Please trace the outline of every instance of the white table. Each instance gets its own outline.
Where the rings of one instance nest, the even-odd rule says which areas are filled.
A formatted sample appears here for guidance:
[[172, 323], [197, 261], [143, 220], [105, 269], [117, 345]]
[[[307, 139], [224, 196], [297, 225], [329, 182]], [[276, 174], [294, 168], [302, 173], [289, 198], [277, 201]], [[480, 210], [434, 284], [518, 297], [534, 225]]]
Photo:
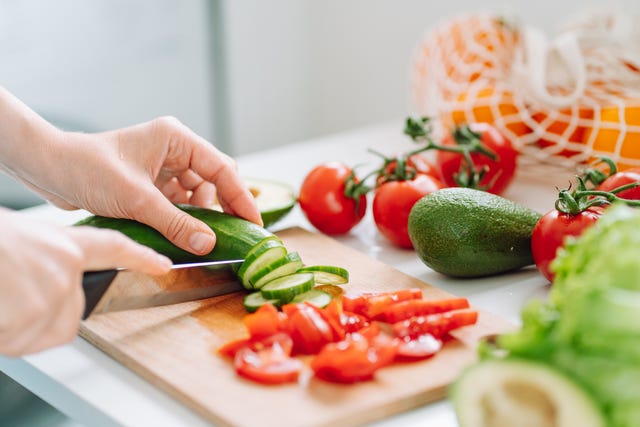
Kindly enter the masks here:
[[[82, 339], [78, 338], [71, 344], [27, 357], [15, 359], [0, 357], [0, 369], [26, 388], [78, 422], [91, 427], [110, 426], [204, 426], [210, 424], [189, 409], [139, 377]], [[519, 312], [524, 302], [531, 298], [544, 298], [549, 285], [533, 267], [510, 274], [494, 277], [462, 281], [450, 279], [432, 271], [422, 264], [413, 251], [402, 250], [391, 247], [377, 231], [369, 212], [363, 222], [354, 228], [348, 236], [338, 238], [342, 242], [424, 281], [456, 295], [468, 297], [473, 305], [500, 315], [514, 322], [519, 322]], [[362, 169], [370, 170], [379, 160], [365, 150], [372, 148], [387, 154], [393, 154], [412, 146], [412, 142], [402, 134], [403, 120], [399, 119], [395, 122], [281, 147], [237, 158], [242, 175], [284, 181], [298, 188], [311, 168], [322, 161], [341, 160], [352, 166], [368, 162]], [[450, 403], [444, 400], [374, 423], [379, 427], [393, 427], [435, 425], [443, 427], [453, 427], [457, 425]], [[505, 196], [544, 213], [552, 207], [556, 191], [553, 183], [532, 180], [523, 172]], [[28, 209], [25, 214], [52, 222], [68, 224], [87, 215], [87, 212], [65, 212], [50, 206]], [[297, 207], [277, 228], [295, 225], [313, 229]]]

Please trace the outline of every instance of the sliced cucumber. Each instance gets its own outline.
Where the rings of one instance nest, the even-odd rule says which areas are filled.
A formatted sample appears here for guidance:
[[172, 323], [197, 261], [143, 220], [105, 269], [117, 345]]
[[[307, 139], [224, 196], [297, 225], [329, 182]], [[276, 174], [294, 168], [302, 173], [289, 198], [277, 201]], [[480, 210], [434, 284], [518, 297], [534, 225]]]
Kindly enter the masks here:
[[[261, 289], [266, 283], [279, 277], [289, 275], [294, 273], [302, 267], [303, 263], [298, 253], [296, 252], [290, 252], [266, 265], [265, 265], [249, 278], [251, 285], [254, 289]], [[312, 277], [314, 276], [310, 273], [309, 273]]]
[[341, 298], [344, 293], [344, 289], [340, 286], [336, 285], [317, 285], [313, 288], [320, 291], [322, 291], [328, 294], [334, 299]]
[[332, 300], [332, 296], [328, 293], [321, 290], [315, 289], [311, 289], [303, 293], [297, 295], [290, 301], [293, 303], [299, 303], [308, 302], [313, 304], [318, 307], [323, 308], [327, 306]]
[[251, 250], [240, 267], [237, 273], [242, 282], [243, 286], [247, 289], [252, 289], [252, 287], [250, 279], [257, 273], [269, 266], [275, 261], [287, 256], [287, 250], [284, 246], [281, 241], [274, 239], [268, 239], [262, 241]]
[[265, 299], [276, 299], [283, 303], [287, 303], [293, 299], [297, 295], [302, 294], [312, 289], [314, 285], [314, 278], [312, 273], [295, 273], [281, 276], [269, 281], [260, 288], [260, 292]]
[[266, 299], [260, 291], [257, 291], [246, 295], [243, 299], [243, 304], [245, 308], [248, 312], [253, 312], [257, 310], [261, 306], [265, 304], [270, 303], [277, 307], [281, 306], [280, 300], [276, 299]]
[[302, 272], [310, 272], [314, 274], [315, 281], [317, 284], [330, 285], [338, 285], [347, 283], [349, 279], [349, 274], [347, 270], [341, 267], [333, 266], [318, 265], [314, 266], [306, 266], [297, 271]]
[[601, 410], [586, 391], [562, 373], [550, 366], [531, 361], [505, 359], [483, 361], [466, 370], [454, 385], [452, 392], [453, 405], [461, 427], [523, 426], [590, 427], [602, 427], [606, 425]]

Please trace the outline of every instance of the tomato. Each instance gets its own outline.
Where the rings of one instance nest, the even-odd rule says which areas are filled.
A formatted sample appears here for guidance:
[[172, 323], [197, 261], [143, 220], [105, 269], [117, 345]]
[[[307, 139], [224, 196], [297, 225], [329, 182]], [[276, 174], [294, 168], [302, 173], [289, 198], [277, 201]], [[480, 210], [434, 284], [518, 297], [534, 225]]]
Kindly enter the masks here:
[[376, 185], [380, 186], [386, 182], [396, 180], [405, 176], [413, 174], [426, 175], [439, 179], [439, 174], [438, 170], [431, 160], [421, 153], [417, 153], [410, 156], [406, 159], [405, 170], [400, 172], [398, 169], [398, 159], [389, 160], [382, 172], [379, 173], [376, 180]]
[[403, 248], [412, 249], [413, 245], [410, 239], [408, 231], [408, 220], [411, 209], [417, 201], [426, 195], [443, 188], [442, 184], [438, 179], [428, 175], [417, 174], [410, 180], [388, 181], [377, 188], [373, 202], [373, 215], [376, 226], [383, 236], [395, 245]]
[[238, 339], [230, 341], [226, 343], [217, 349], [217, 351], [220, 355], [233, 358], [238, 351], [243, 348], [251, 346], [251, 342], [250, 338], [241, 338], [243, 339]]
[[293, 341], [294, 348], [294, 352], [298, 354], [315, 354], [326, 344], [336, 341], [345, 335], [334, 329], [334, 325], [330, 323], [320, 309], [310, 304], [286, 304], [282, 308], [288, 317], [287, 330]]
[[396, 360], [403, 361], [421, 360], [432, 356], [442, 348], [442, 340], [436, 338], [430, 334], [424, 334], [413, 338], [399, 339], [399, 344], [396, 350]]
[[242, 348], [236, 352], [234, 359], [234, 365], [238, 374], [251, 380], [259, 382], [263, 384], [278, 384], [291, 382], [295, 382], [304, 366], [303, 362], [290, 356], [291, 347], [290, 338], [285, 334], [277, 334], [277, 339], [273, 338], [269, 341], [264, 341], [262, 346], [258, 347], [247, 346]]
[[430, 334], [437, 338], [441, 338], [450, 331], [465, 326], [471, 325], [477, 323], [478, 313], [473, 310], [460, 310], [421, 316], [416, 316], [409, 319], [394, 323], [392, 326], [396, 335], [401, 338], [415, 338], [425, 334]]
[[[621, 186], [632, 183], [640, 183], [640, 168], [635, 168], [629, 169], [614, 174], [609, 177], [597, 187], [597, 190], [610, 192], [615, 189]], [[629, 200], [640, 200], [640, 185], [630, 189], [624, 190], [616, 194], [618, 197]]]
[[417, 288], [410, 288], [396, 291], [373, 293], [366, 293], [355, 296], [342, 295], [343, 310], [361, 315], [368, 319], [374, 320], [382, 316], [386, 308], [391, 304], [396, 302], [422, 298], [422, 290]]
[[372, 338], [367, 337], [358, 333], [352, 333], [345, 340], [325, 345], [311, 362], [311, 367], [317, 378], [330, 382], [351, 383], [372, 379], [376, 371], [392, 362], [395, 357], [396, 345], [394, 341], [382, 338], [378, 339], [379, 334]]
[[556, 255], [557, 250], [562, 246], [564, 241], [567, 236], [579, 236], [587, 228], [595, 223], [602, 214], [602, 209], [594, 208], [590, 208], [579, 213], [575, 214], [564, 213], [554, 209], [544, 215], [535, 226], [532, 233], [531, 242], [532, 255], [535, 263], [538, 269], [546, 279], [552, 282], [554, 276], [549, 267]]
[[383, 320], [390, 323], [395, 323], [416, 316], [439, 313], [459, 309], [469, 308], [469, 301], [465, 298], [448, 298], [450, 299], [435, 300], [413, 299], [404, 301], [396, 302], [384, 308], [382, 315]]
[[316, 167], [305, 177], [299, 192], [299, 202], [301, 209], [311, 224], [323, 233], [336, 235], [347, 233], [362, 220], [366, 212], [367, 200], [365, 195], [361, 194], [355, 199], [345, 195], [346, 186], [351, 177], [354, 184], [358, 183], [357, 178], [352, 177], [352, 168], [338, 162], [329, 162]]
[[333, 299], [329, 305], [323, 309], [323, 313], [327, 316], [329, 322], [337, 333], [340, 339], [344, 339], [346, 333], [356, 332], [370, 324], [368, 320], [362, 316], [357, 314], [344, 311], [338, 299]]
[[251, 338], [257, 339], [275, 334], [282, 329], [282, 326], [284, 319], [282, 319], [283, 313], [280, 313], [274, 305], [270, 304], [264, 304], [253, 313], [246, 315], [243, 320]]
[[[468, 126], [472, 132], [479, 134], [482, 145], [497, 156], [495, 161], [488, 156], [480, 153], [470, 154], [475, 167], [475, 171], [479, 173], [486, 167], [487, 171], [479, 182], [479, 186], [487, 191], [498, 195], [503, 193], [512, 181], [516, 170], [518, 153], [510, 141], [505, 137], [493, 126], [487, 123], [473, 123]], [[455, 179], [458, 174], [465, 171], [465, 164], [462, 154], [438, 149], [436, 156], [437, 162], [440, 172], [441, 181], [448, 186], [461, 186]], [[454, 138], [455, 131], [446, 135], [441, 145], [448, 146], [459, 145]]]

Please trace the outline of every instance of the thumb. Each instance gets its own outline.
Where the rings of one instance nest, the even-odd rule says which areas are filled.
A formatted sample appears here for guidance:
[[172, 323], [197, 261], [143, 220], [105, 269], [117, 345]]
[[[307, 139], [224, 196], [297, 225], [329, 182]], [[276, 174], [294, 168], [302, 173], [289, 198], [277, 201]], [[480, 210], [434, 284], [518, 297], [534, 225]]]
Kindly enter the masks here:
[[204, 255], [210, 253], [216, 242], [216, 236], [212, 229], [204, 223], [178, 208], [167, 199], [158, 190], [156, 198], [155, 196], [149, 205], [135, 216], [136, 220], [144, 223], [156, 229], [175, 245], [185, 250], [198, 255]]

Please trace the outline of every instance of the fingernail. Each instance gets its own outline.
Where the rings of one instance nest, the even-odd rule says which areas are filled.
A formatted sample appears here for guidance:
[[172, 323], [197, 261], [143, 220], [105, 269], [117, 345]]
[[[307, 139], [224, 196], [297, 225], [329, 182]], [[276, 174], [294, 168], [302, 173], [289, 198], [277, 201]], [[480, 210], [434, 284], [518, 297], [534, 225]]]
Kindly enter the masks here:
[[163, 255], [159, 254], [157, 254], [157, 258], [158, 262], [163, 268], [167, 270], [170, 269], [173, 264], [173, 262], [167, 257]]
[[208, 251], [212, 248], [215, 243], [215, 237], [209, 234], [201, 232], [195, 232], [190, 238], [189, 242], [191, 249], [197, 253], [204, 253]]

